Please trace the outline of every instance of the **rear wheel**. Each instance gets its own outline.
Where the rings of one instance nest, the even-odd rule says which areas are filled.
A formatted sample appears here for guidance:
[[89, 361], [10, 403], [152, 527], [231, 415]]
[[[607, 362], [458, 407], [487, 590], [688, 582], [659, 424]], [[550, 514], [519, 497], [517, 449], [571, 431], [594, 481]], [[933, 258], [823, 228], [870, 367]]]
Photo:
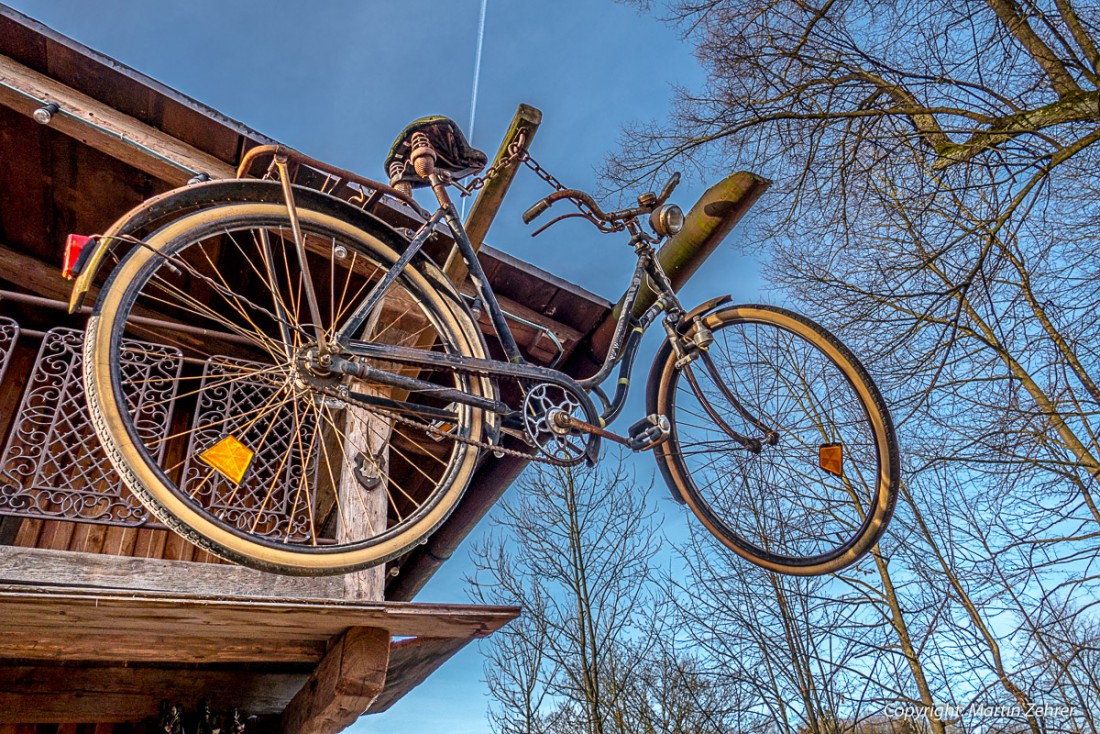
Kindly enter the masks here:
[[[318, 332], [325, 342], [396, 259], [403, 240], [389, 230], [365, 231], [327, 214], [299, 207], [298, 214], [308, 253], [308, 272], [302, 271], [285, 205], [249, 203], [214, 207], [177, 219], [134, 247], [109, 277], [90, 320], [85, 350], [85, 381], [96, 431], [128, 487], [163, 522], [198, 545], [226, 559], [265, 570], [296, 574], [338, 573], [369, 566], [397, 556], [430, 533], [451, 512], [472, 475], [483, 421], [482, 410], [436, 399], [429, 390], [414, 392], [327, 372], [319, 361]], [[424, 261], [406, 268], [356, 338], [456, 356], [484, 357], [477, 330], [453, 289], [432, 264]], [[370, 366], [476, 395], [493, 394], [486, 379], [466, 374], [374, 360]], [[136, 350], [165, 355], [177, 367], [162, 373], [127, 369], [125, 355]], [[154, 406], [135, 397], [154, 384], [172, 393], [169, 406]], [[318, 305], [315, 319], [304, 284], [310, 278]], [[158, 408], [167, 420], [148, 420]]]
[[659, 466], [670, 486], [716, 538], [743, 558], [770, 570], [794, 575], [812, 575], [837, 571], [857, 561], [881, 539], [896, 503], [899, 478], [898, 450], [890, 416], [873, 382], [855, 357], [828, 331], [798, 314], [770, 306], [737, 306], [710, 314], [702, 321], [715, 337], [706, 354], [678, 368], [675, 354], [667, 345], [655, 364], [657, 383], [649, 409], [670, 418], [671, 438], [656, 449]]

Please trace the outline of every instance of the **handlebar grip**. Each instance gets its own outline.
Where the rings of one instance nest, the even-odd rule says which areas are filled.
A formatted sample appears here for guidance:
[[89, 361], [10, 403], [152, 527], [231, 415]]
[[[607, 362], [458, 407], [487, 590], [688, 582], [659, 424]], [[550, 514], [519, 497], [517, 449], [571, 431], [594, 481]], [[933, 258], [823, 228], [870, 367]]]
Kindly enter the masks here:
[[550, 208], [551, 202], [546, 199], [542, 199], [533, 205], [522, 214], [522, 219], [525, 224], [529, 224], [536, 218]]
[[674, 189], [676, 188], [680, 181], [681, 176], [680, 172], [674, 172], [662, 191], [658, 199], [659, 203], [664, 203], [671, 195]]

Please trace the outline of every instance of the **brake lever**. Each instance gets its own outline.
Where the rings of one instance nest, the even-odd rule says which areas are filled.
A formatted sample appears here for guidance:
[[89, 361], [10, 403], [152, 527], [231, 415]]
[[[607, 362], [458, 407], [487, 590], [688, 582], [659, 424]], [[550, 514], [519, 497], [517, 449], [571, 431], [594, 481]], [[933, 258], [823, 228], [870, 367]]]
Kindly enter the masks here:
[[565, 219], [575, 217], [580, 217], [584, 218], [590, 222], [602, 232], [608, 233], [616, 231], [616, 229], [604, 225], [589, 215], [583, 212], [571, 212], [557, 217], [548, 222], [533, 232], [530, 236], [534, 237], [540, 234], [555, 224]]

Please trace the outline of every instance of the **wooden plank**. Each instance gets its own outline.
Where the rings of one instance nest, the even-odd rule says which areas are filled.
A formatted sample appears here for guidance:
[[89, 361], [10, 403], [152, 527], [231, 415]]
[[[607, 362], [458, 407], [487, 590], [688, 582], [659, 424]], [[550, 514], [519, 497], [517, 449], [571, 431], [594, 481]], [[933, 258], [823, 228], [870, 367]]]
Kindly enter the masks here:
[[[516, 279], [514, 274], [509, 274], [509, 282], [515, 282], [520, 289], [517, 297], [522, 298], [525, 291], [531, 288], [555, 288], [568, 294], [582, 302], [597, 304], [609, 310], [613, 304], [602, 297], [566, 280], [489, 245], [484, 244], [479, 254], [479, 259], [489, 259], [497, 262], [497, 273], [507, 270], [516, 271], [527, 276], [526, 280]], [[624, 268], [623, 272], [624, 282], [630, 271]]]
[[381, 694], [372, 703], [367, 713], [378, 713], [388, 710], [391, 706], [426, 679], [445, 662], [468, 644], [469, 640], [441, 638], [411, 638], [395, 642], [391, 645], [385, 687]]
[[[387, 526], [390, 461], [390, 442], [393, 426], [391, 420], [367, 410], [354, 410], [349, 407], [343, 411], [342, 451], [325, 456], [340, 456], [343, 460], [335, 491], [338, 514], [338, 536], [342, 542], [352, 542], [382, 534]], [[349, 599], [383, 600], [385, 564], [380, 565], [343, 575], [345, 597]], [[372, 313], [362, 331], [360, 338], [371, 339], [383, 315], [401, 300], [396, 292]], [[354, 462], [360, 455], [365, 469], [373, 469], [379, 483], [374, 490], [365, 493], [357, 477]], [[353, 391], [382, 396], [389, 392], [367, 382], [349, 378], [347, 382]], [[383, 336], [391, 340], [399, 335], [394, 331]]]
[[267, 672], [232, 670], [178, 670], [154, 668], [115, 667], [65, 668], [21, 665], [17, 666], [0, 666], [0, 724], [29, 723], [77, 724], [91, 722], [104, 723], [134, 721], [158, 715], [160, 702], [164, 700], [192, 702], [205, 699], [215, 711], [236, 707], [253, 715], [280, 714], [309, 677], [308, 672]]
[[[61, 276], [60, 263], [48, 263], [0, 244], [0, 278], [16, 283], [25, 291], [49, 298], [68, 301], [70, 286]], [[95, 298], [92, 293], [89, 298]]]
[[281, 731], [285, 734], [336, 734], [352, 724], [363, 714], [384, 689], [390, 645], [390, 635], [385, 629], [354, 627], [347, 631], [326, 655], [324, 659], [285, 710], [281, 722]]
[[[423, 604], [307, 599], [276, 601], [244, 597], [200, 597], [184, 594], [137, 592], [118, 593], [88, 589], [58, 589], [0, 586], [0, 658], [40, 659], [85, 661], [202, 662], [308, 661], [317, 659], [327, 640], [351, 627], [373, 627], [389, 631], [392, 635], [472, 638], [488, 635], [520, 614], [517, 607]], [[179, 584], [186, 589], [186, 576]]]
[[63, 111], [55, 115], [49, 125], [53, 128], [163, 181], [173, 184], [183, 184], [197, 172], [204, 172], [215, 178], [234, 177], [234, 167], [110, 107], [76, 90], [35, 71], [5, 56], [0, 56], [0, 103], [29, 116], [46, 101], [59, 104]]
[[16, 544], [22, 546], [31, 546], [35, 545], [41, 533], [44, 521], [35, 519], [25, 519], [20, 524], [16, 534]]
[[[195, 144], [205, 146], [214, 155], [238, 135], [260, 144], [277, 142], [166, 85], [123, 64], [114, 58], [90, 48], [11, 8], [0, 5], [0, 36], [3, 52], [28, 66], [52, 74], [69, 85], [85, 87], [74, 80], [84, 78], [91, 67], [103, 69], [95, 78], [99, 83], [93, 91], [109, 86], [115, 96], [110, 102], [126, 103], [131, 107], [130, 114], [137, 116], [154, 112], [140, 109], [139, 103], [151, 99], [155, 107], [164, 109], [165, 129], [174, 134], [175, 130], [167, 121], [168, 116], [182, 114], [207, 121], [205, 128], [196, 130], [197, 140]], [[225, 129], [213, 133], [219, 138], [225, 136], [228, 141], [214, 147], [210, 137], [215, 128]], [[149, 96], [140, 96], [141, 89], [148, 90]], [[64, 64], [64, 69], [58, 69], [58, 59]], [[178, 107], [180, 111], [173, 113], [173, 107]]]
[[33, 547], [59, 551], [63, 551], [69, 548], [78, 527], [75, 523], [64, 520], [43, 520], [42, 531]]
[[216, 596], [229, 593], [241, 597], [300, 598], [341, 598], [344, 592], [341, 579], [333, 577], [293, 577], [261, 572], [244, 567], [51, 550], [35, 548], [0, 547], [0, 583], [79, 587], [103, 589], [178, 592], [184, 589], [190, 594]]
[[60, 662], [139, 664], [184, 664], [188, 665], [258, 663], [285, 664], [316, 664], [322, 657], [327, 646], [327, 637], [288, 639], [263, 635], [262, 631], [253, 630], [250, 636], [238, 629], [236, 634], [223, 636], [210, 634], [201, 636], [192, 628], [187, 635], [178, 635], [166, 626], [158, 631], [145, 631], [128, 634], [122, 629], [110, 629], [93, 626], [88, 633], [62, 628], [53, 624], [41, 628], [26, 623], [10, 627], [4, 623], [0, 629], [0, 659]]
[[88, 636], [159, 635], [178, 638], [217, 637], [248, 640], [260, 637], [274, 641], [325, 639], [351, 626], [377, 626], [401, 636], [480, 637], [490, 633], [519, 614], [516, 608], [371, 602], [359, 603], [318, 600], [271, 601], [252, 599], [211, 599], [180, 594], [117, 596], [104, 592], [77, 594], [69, 590], [30, 593], [0, 589], [0, 630], [22, 630], [41, 638], [50, 632], [60, 633], [79, 628]]
[[[529, 355], [544, 364], [557, 357], [559, 350], [541, 331], [520, 323], [514, 317], [519, 317], [549, 330], [559, 339], [566, 354], [584, 337], [582, 333], [565, 324], [550, 318], [516, 301], [498, 294], [498, 300], [514, 335], [521, 346], [525, 348]], [[486, 333], [492, 333], [491, 318], [487, 310], [483, 308], [478, 318], [479, 328]], [[471, 283], [463, 287], [463, 292], [474, 295], [476, 291]]]

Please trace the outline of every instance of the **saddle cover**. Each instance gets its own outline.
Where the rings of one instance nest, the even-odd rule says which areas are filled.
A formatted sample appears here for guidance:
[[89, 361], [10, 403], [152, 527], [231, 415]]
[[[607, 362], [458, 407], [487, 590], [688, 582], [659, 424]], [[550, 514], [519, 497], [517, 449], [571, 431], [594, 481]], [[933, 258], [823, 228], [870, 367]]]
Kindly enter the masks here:
[[[427, 135], [437, 155], [435, 167], [448, 173], [455, 179], [480, 172], [489, 161], [485, 153], [470, 146], [457, 124], [446, 116], [426, 116], [418, 119], [406, 126], [398, 136], [390, 150], [384, 165], [388, 175], [393, 162], [407, 162], [411, 151], [411, 137], [420, 131]], [[410, 164], [399, 179], [390, 181], [392, 186], [402, 182], [409, 183], [415, 188], [429, 186], [428, 181], [416, 175]]]

